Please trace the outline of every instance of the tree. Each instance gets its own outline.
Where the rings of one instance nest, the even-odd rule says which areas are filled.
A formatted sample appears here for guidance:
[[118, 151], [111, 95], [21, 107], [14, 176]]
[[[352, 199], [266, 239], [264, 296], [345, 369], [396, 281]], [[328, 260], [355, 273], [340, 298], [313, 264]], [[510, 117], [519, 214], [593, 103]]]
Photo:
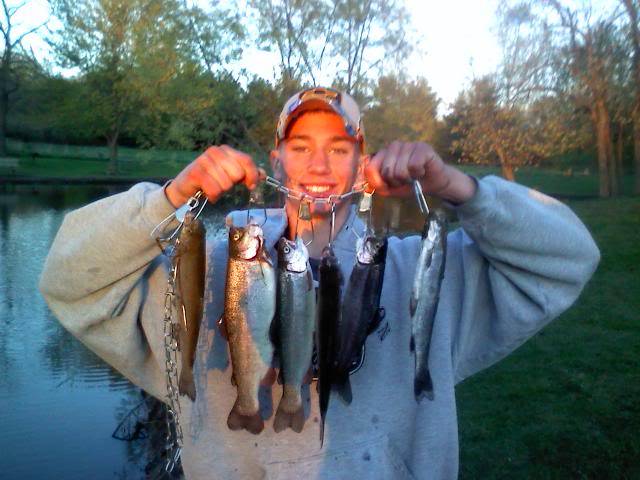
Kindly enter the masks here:
[[460, 153], [462, 157], [475, 163], [500, 164], [503, 176], [510, 181], [515, 179], [514, 166], [531, 163], [536, 160], [536, 153], [533, 147], [534, 141], [531, 129], [527, 128], [522, 112], [515, 108], [500, 105], [498, 88], [494, 78], [487, 76], [472, 82], [471, 88], [459, 96], [453, 106], [453, 110], [448, 120], [453, 133], [457, 136], [452, 145], [452, 150]]
[[23, 2], [15, 6], [9, 6], [6, 0], [2, 0], [2, 17], [0, 21], [0, 29], [2, 45], [2, 57], [0, 61], [0, 156], [6, 156], [7, 152], [6, 141], [7, 124], [9, 109], [9, 100], [11, 95], [17, 91], [20, 85], [20, 70], [23, 63], [34, 62], [33, 57], [28, 55], [22, 47], [21, 41], [45, 25], [44, 23], [19, 33], [15, 37], [15, 23], [14, 19], [19, 10], [26, 6], [28, 2]]
[[373, 93], [374, 101], [368, 106], [363, 115], [367, 141], [370, 151], [376, 151], [392, 140], [421, 141], [432, 143], [438, 143], [440, 127], [437, 117], [437, 112], [439, 100], [424, 78], [419, 78], [413, 81], [393, 75], [379, 77]]
[[331, 49], [337, 61], [337, 84], [347, 92], [360, 97], [364, 97], [370, 86], [372, 76], [398, 71], [413, 48], [410, 39], [409, 15], [402, 0], [334, 0], [333, 7], [335, 11], [336, 21], [331, 40]]
[[361, 98], [365, 98], [373, 84], [373, 79], [383, 73], [398, 71], [398, 65], [403, 63], [412, 48], [408, 14], [401, 0], [263, 0], [252, 0], [251, 4], [258, 15], [259, 39], [262, 46], [277, 51], [280, 59], [281, 85], [289, 91], [294, 90], [288, 85], [332, 83], [327, 77], [327, 71], [336, 72], [335, 86]]
[[[510, 25], [519, 32], [526, 32], [525, 45], [537, 47], [529, 48], [512, 63], [512, 70], [521, 81], [513, 83], [519, 96], [526, 102], [536, 95], [554, 94], [567, 96], [572, 99], [576, 110], [588, 113], [592, 123], [597, 153], [600, 188], [600, 195], [606, 197], [617, 193], [619, 189], [617, 167], [613, 154], [611, 124], [612, 88], [614, 73], [619, 62], [624, 61], [624, 52], [619, 43], [615, 16], [607, 13], [597, 18], [589, 6], [574, 7], [559, 0], [533, 0], [513, 2], [504, 1], [501, 13], [502, 25]], [[515, 51], [516, 42], [522, 43], [522, 36], [508, 38], [506, 50]]]
[[251, 0], [251, 4], [258, 16], [259, 42], [261, 46], [270, 50], [275, 49], [279, 55], [280, 71], [280, 81], [286, 90], [291, 90], [288, 85], [308, 81], [315, 85], [323, 66], [326, 48], [332, 36], [335, 15], [326, 1], [320, 0]]
[[635, 96], [633, 103], [633, 134], [634, 156], [635, 175], [634, 192], [640, 195], [640, 30], [639, 23], [640, 17], [639, 12], [640, 6], [637, 0], [622, 0], [629, 18], [629, 28], [630, 32], [629, 39], [632, 49], [632, 74]]
[[[198, 121], [198, 112], [211, 107], [213, 100], [212, 87], [217, 85], [215, 76], [217, 64], [239, 54], [239, 46], [226, 44], [236, 37], [235, 23], [227, 17], [229, 12], [213, 4], [209, 10], [189, 6], [182, 0], [52, 0], [54, 12], [64, 25], [53, 42], [64, 66], [77, 68], [86, 86], [85, 95], [77, 101], [92, 113], [84, 127], [106, 140], [110, 153], [110, 171], [117, 171], [117, 150], [119, 139], [124, 135], [146, 144], [164, 141], [165, 128], [169, 127], [169, 137], [178, 145], [184, 147], [198, 142], [187, 130], [195, 126], [189, 120]], [[230, 27], [230, 31], [223, 33], [218, 29]], [[186, 102], [184, 97], [190, 97], [191, 102]]]

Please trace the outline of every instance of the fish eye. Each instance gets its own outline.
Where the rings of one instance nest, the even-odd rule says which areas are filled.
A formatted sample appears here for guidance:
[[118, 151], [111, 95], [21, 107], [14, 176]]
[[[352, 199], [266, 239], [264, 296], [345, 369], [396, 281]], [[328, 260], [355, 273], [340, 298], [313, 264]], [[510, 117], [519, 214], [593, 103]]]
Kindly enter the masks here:
[[283, 249], [284, 253], [287, 254], [291, 252], [291, 248], [289, 246], [285, 246]]
[[235, 232], [233, 236], [233, 240], [236, 241], [238, 241], [239, 240], [241, 236], [239, 232]]

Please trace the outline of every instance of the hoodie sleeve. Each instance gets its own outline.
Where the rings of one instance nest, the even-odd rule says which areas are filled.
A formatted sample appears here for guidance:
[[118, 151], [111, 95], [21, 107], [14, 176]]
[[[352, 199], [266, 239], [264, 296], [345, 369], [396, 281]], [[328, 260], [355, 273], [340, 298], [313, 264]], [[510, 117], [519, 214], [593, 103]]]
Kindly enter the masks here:
[[493, 364], [510, 353], [571, 305], [577, 298], [599, 263], [600, 253], [586, 227], [566, 205], [540, 192], [491, 176], [478, 181], [477, 193], [471, 200], [456, 208], [462, 228], [450, 234], [447, 262], [455, 262], [452, 266], [461, 282], [461, 314], [457, 323], [451, 326], [453, 366], [457, 382]]
[[150, 235], [153, 229], [174, 210], [166, 198], [163, 189], [155, 184], [141, 183], [122, 193], [95, 202], [66, 215], [49, 252], [40, 280], [40, 289], [50, 308], [62, 325], [89, 348], [139, 386], [160, 399], [164, 396], [164, 380], [157, 350], [163, 346], [162, 339], [163, 320], [161, 305], [165, 304], [162, 298], [147, 298], [165, 291], [167, 275], [167, 265], [156, 242]]

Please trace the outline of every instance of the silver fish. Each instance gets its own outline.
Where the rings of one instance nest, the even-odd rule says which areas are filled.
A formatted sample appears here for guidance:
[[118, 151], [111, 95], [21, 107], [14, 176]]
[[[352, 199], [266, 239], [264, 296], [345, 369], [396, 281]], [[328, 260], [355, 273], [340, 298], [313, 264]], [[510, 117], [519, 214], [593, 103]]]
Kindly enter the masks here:
[[277, 433], [290, 427], [298, 433], [302, 431], [305, 422], [301, 392], [301, 387], [309, 371], [313, 352], [315, 321], [315, 291], [312, 274], [308, 266], [308, 252], [302, 240], [291, 241], [282, 237], [278, 244], [278, 258], [277, 313], [274, 321], [275, 341], [278, 347], [283, 388], [283, 393], [274, 420], [274, 429]]
[[423, 232], [420, 251], [410, 301], [410, 312], [412, 319], [412, 332], [410, 348], [415, 356], [415, 368], [414, 393], [418, 403], [425, 397], [433, 401], [433, 384], [429, 369], [428, 360], [433, 327], [445, 265], [446, 251], [446, 220], [441, 212], [433, 210], [427, 218]]
[[264, 248], [263, 230], [257, 225], [250, 224], [245, 227], [230, 227], [229, 236], [229, 251], [225, 295], [224, 326], [228, 340], [234, 379], [237, 389], [237, 399], [229, 415], [227, 423], [229, 428], [233, 430], [245, 429], [254, 434], [260, 433], [264, 427], [264, 422], [260, 414], [258, 394], [261, 382], [269, 372], [273, 355], [273, 348], [269, 334], [270, 326], [276, 309], [276, 274]]

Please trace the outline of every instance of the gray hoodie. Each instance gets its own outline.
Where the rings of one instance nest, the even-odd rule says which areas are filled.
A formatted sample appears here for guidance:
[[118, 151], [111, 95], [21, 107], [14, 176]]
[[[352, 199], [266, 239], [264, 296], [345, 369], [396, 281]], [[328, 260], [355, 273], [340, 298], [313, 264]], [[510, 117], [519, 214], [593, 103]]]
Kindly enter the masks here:
[[[225, 424], [235, 399], [227, 346], [215, 325], [223, 309], [227, 247], [225, 240], [208, 241], [207, 290], [205, 314], [198, 344], [195, 367], [197, 398], [195, 403], [181, 396], [182, 419], [184, 432], [183, 468], [188, 479], [247, 478], [456, 479], [458, 471], [458, 433], [454, 387], [458, 382], [505, 357], [573, 303], [599, 263], [599, 252], [586, 228], [567, 206], [541, 193], [492, 176], [479, 180], [476, 196], [456, 209], [462, 226], [448, 235], [447, 260], [429, 358], [436, 400], [416, 403], [413, 392], [414, 361], [409, 349], [411, 328], [408, 303], [421, 238], [390, 238], [381, 303], [387, 313], [381, 325], [367, 340], [365, 364], [351, 376], [353, 403], [348, 407], [333, 395], [327, 416], [324, 449], [319, 446], [319, 414], [315, 384], [305, 388], [305, 411], [308, 416], [303, 433], [273, 431], [271, 422], [282, 392], [277, 384], [261, 393], [262, 416], [268, 416], [264, 432], [256, 436], [244, 431], [230, 431]], [[123, 193], [96, 202], [67, 215], [52, 246], [39, 285], [54, 315], [81, 341], [136, 384], [161, 400], [165, 397], [163, 317], [168, 265], [149, 232], [173, 210], [159, 186], [142, 182]], [[337, 235], [334, 246], [347, 279], [355, 259], [355, 237], [350, 230], [358, 225], [352, 216]], [[282, 210], [270, 210], [265, 232], [271, 253], [287, 222]], [[244, 213], [232, 217], [244, 222]]]

